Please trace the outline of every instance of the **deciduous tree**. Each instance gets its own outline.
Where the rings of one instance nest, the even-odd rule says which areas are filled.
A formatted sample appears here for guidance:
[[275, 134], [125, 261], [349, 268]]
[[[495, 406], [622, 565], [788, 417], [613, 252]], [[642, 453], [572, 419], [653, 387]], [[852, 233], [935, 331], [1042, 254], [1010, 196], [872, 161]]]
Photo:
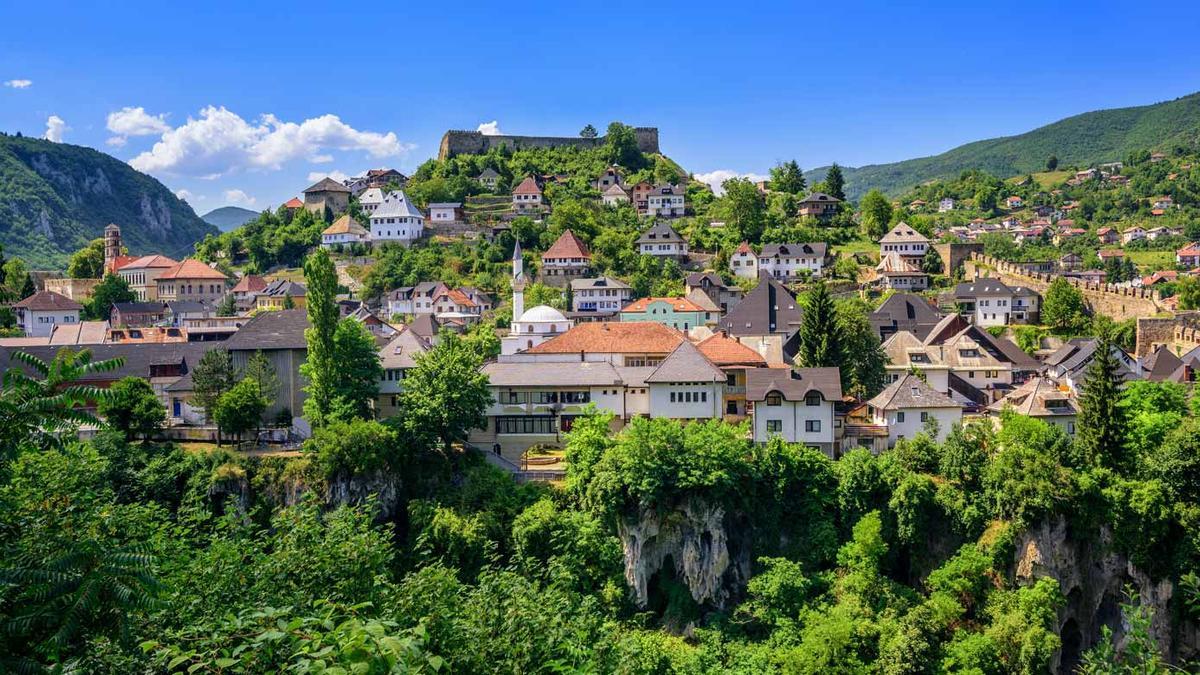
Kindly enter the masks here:
[[139, 436], [146, 438], [162, 427], [166, 418], [165, 410], [148, 381], [139, 377], [124, 377], [109, 387], [109, 395], [97, 403], [97, 411], [111, 427], [124, 433], [126, 440], [133, 440]]

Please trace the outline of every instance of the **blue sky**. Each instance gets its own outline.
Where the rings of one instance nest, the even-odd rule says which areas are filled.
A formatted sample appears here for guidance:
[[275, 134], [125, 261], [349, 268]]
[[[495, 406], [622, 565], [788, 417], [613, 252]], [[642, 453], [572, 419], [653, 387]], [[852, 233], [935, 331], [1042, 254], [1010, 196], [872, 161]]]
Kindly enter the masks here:
[[777, 161], [794, 158], [806, 169], [831, 162], [857, 166], [933, 154], [972, 140], [1015, 133], [1079, 112], [1166, 100], [1200, 90], [1200, 2], [1015, 2], [993, 3], [936, 2], [716, 3], [691, 2], [341, 3], [296, 1], [265, 9], [246, 2], [60, 4], [6, 3], [0, 38], [0, 129], [97, 147], [151, 173], [187, 197], [199, 213], [229, 203], [264, 209], [298, 194], [316, 173], [354, 174], [379, 165], [411, 170], [435, 153], [442, 131], [494, 122], [505, 133], [572, 135], [589, 122], [602, 129], [610, 121], [659, 126], [662, 148], [690, 171], [762, 174]]

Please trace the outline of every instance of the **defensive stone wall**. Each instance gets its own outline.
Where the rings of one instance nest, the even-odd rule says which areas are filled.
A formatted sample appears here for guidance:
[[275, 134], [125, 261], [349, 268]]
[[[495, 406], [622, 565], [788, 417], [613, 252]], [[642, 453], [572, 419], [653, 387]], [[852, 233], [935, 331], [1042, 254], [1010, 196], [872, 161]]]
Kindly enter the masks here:
[[1144, 357], [1161, 345], [1165, 345], [1175, 353], [1181, 355], [1200, 345], [1200, 311], [1179, 312], [1172, 318], [1138, 318], [1136, 325], [1136, 343], [1135, 356]]
[[[459, 154], [482, 154], [493, 148], [506, 146], [511, 149], [548, 148], [573, 146], [587, 148], [597, 147], [604, 144], [604, 138], [495, 135], [485, 135], [478, 131], [450, 130], [443, 135], [439, 150], [439, 159], [443, 160]], [[654, 127], [636, 127], [634, 133], [639, 150], [648, 154], [659, 153], [658, 129]]]
[[983, 245], [979, 243], [944, 243], [933, 246], [943, 262], [943, 275], [952, 276], [958, 269], [962, 268], [965, 261], [969, 259], [972, 254], [976, 253], [983, 254]]
[[[1141, 288], [1119, 287], [1115, 285], [1090, 283], [1077, 278], [1062, 277], [1081, 291], [1091, 310], [1120, 321], [1154, 316], [1164, 311], [1158, 291]], [[1005, 284], [1027, 286], [1044, 295], [1051, 282], [1061, 275], [1031, 271], [1025, 267], [978, 253], [972, 253], [964, 263], [965, 278], [991, 277], [1000, 278]]]

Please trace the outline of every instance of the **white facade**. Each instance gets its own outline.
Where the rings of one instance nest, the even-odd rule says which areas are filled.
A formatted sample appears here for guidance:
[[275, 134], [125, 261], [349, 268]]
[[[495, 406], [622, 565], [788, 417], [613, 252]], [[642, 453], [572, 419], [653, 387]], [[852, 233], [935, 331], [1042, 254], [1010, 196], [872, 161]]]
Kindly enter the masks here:
[[730, 258], [730, 269], [735, 276], [749, 278], [756, 278], [758, 275], [758, 258], [756, 254], [748, 248], [739, 248]]
[[720, 418], [722, 414], [723, 383], [713, 382], [681, 383], [649, 383], [649, 413], [651, 417], [658, 418], [685, 419], [701, 419]]
[[835, 432], [834, 403], [815, 396], [799, 401], [789, 401], [778, 395], [768, 395], [767, 400], [755, 402], [753, 410], [753, 440], [757, 443], [764, 443], [777, 434], [787, 442], [826, 447], [833, 445]]
[[371, 239], [376, 242], [383, 241], [396, 241], [407, 245], [424, 236], [425, 217], [401, 190], [390, 193], [370, 216]]
[[441, 224], [452, 224], [458, 221], [457, 213], [462, 204], [454, 203], [437, 203], [433, 204], [429, 204], [429, 220], [434, 223]]
[[380, 188], [369, 188], [362, 192], [359, 197], [359, 203], [363, 212], [369, 216], [375, 212], [384, 201], [385, 196]]
[[668, 194], [652, 193], [648, 196], [647, 203], [646, 215], [653, 217], [682, 217], [685, 213], [685, 197], [681, 194]]
[[79, 323], [79, 310], [42, 310], [18, 309], [20, 326], [27, 337], [48, 337], [53, 331], [55, 326], [60, 324], [71, 325]]
[[326, 234], [322, 234], [322, 246], [328, 248], [337, 245], [347, 246], [362, 242], [370, 242], [370, 237], [350, 232], [342, 232], [344, 233]]
[[532, 348], [567, 331], [573, 326], [573, 322], [565, 317], [561, 312], [545, 305], [539, 305], [528, 310], [512, 322], [509, 333], [501, 339], [501, 355], [509, 355]]
[[912, 438], [924, 430], [928, 419], [936, 420], [938, 427], [937, 443], [944, 442], [954, 425], [962, 421], [962, 408], [911, 408], [885, 410], [873, 410], [874, 424], [887, 426], [888, 432], [888, 448], [893, 447], [900, 438]]
[[938, 208], [938, 212], [943, 213], [951, 211], [955, 208], [955, 201], [950, 198], [944, 198], [940, 200]]
[[688, 245], [685, 241], [679, 240], [670, 242], [645, 242], [640, 244], [640, 253], [647, 255], [661, 256], [666, 257], [682, 257], [688, 254]]
[[598, 286], [583, 286], [581, 282], [587, 282], [592, 280], [576, 280], [571, 283], [572, 297], [572, 311], [579, 312], [616, 312], [626, 306], [632, 298], [633, 292], [632, 288], [615, 280], [607, 280], [621, 285], [617, 286], [612, 285]]

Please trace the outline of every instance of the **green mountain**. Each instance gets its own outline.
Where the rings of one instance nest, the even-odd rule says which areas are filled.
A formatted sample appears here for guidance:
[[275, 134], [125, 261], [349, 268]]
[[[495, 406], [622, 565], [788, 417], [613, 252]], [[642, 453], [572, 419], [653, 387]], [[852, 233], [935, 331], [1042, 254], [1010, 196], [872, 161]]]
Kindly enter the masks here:
[[[928, 180], [956, 176], [964, 170], [975, 168], [1003, 177], [1045, 171], [1048, 158], [1054, 154], [1062, 166], [1087, 165], [1124, 159], [1130, 152], [1146, 150], [1169, 150], [1179, 145], [1195, 147], [1200, 141], [1200, 92], [1173, 100], [1144, 106], [1094, 111], [1070, 117], [1019, 135], [983, 140], [963, 145], [938, 155], [885, 164], [871, 165], [854, 168], [844, 167], [847, 195], [853, 200], [875, 187], [895, 196]], [[828, 166], [807, 172], [810, 182], [823, 179]]]
[[259, 212], [235, 206], [225, 206], [213, 210], [203, 215], [201, 219], [224, 232], [237, 228], [258, 217]]
[[177, 258], [190, 253], [193, 244], [210, 233], [217, 234], [217, 228], [201, 220], [190, 207], [157, 180], [135, 170], [126, 163], [91, 148], [0, 133], [0, 240], [6, 256], [23, 258], [34, 268], [63, 268], [72, 252], [101, 235], [106, 224], [115, 223], [122, 227], [123, 240], [132, 254], [158, 252]]

